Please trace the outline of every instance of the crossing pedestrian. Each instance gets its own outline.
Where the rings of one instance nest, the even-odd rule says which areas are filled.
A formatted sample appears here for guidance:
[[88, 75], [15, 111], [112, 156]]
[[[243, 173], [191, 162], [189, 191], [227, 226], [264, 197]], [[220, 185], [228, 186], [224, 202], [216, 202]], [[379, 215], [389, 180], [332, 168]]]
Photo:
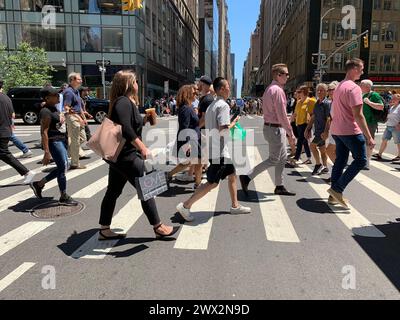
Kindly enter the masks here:
[[86, 169], [86, 166], [81, 165], [79, 161], [84, 154], [80, 145], [86, 141], [85, 125], [87, 124], [82, 107], [82, 100], [78, 90], [82, 83], [82, 79], [80, 74], [74, 72], [69, 75], [69, 87], [65, 89], [63, 94], [64, 106], [67, 127], [68, 135], [68, 150], [71, 157], [71, 163], [70, 170], [79, 169]]
[[[330, 127], [332, 119], [332, 109], [329, 117], [326, 123], [326, 126], [323, 134], [321, 135], [324, 140], [328, 140], [328, 145], [326, 149], [326, 151], [327, 155], [332, 162], [333, 163], [335, 163], [336, 157], [336, 143], [332, 136], [330, 132]], [[332, 105], [334, 92], [339, 84], [339, 82], [337, 81], [332, 81], [328, 86], [328, 100], [330, 101], [331, 107]]]
[[177, 155], [178, 165], [168, 173], [168, 178], [171, 179], [178, 173], [183, 171], [193, 165], [194, 169], [192, 174], [189, 169], [189, 177], [193, 180], [193, 173], [195, 174], [195, 183], [194, 190], [201, 184], [202, 169], [201, 158], [201, 143], [200, 141], [201, 137], [199, 125], [199, 118], [193, 107], [193, 103], [196, 98], [196, 88], [192, 85], [184, 85], [179, 90], [177, 97], [178, 119], [179, 128], [178, 129], [176, 144], [177, 144]]
[[312, 164], [311, 157], [311, 153], [308, 140], [306, 139], [304, 134], [306, 129], [312, 113], [315, 106], [315, 100], [309, 97], [309, 88], [306, 86], [302, 86], [297, 89], [297, 93], [298, 101], [295, 108], [294, 117], [296, 120], [296, 125], [298, 133], [298, 137], [296, 150], [296, 154], [294, 158], [295, 162], [299, 162], [302, 154], [303, 148], [306, 153], [307, 159], [303, 164]]
[[388, 115], [387, 126], [385, 131], [383, 137], [382, 143], [378, 154], [372, 156], [377, 160], [383, 160], [382, 156], [386, 149], [389, 141], [393, 138], [394, 142], [397, 147], [397, 156], [390, 161], [395, 162], [400, 161], [400, 126], [399, 128], [400, 122], [400, 94], [394, 94], [391, 99], [390, 104], [391, 108]]
[[67, 194], [67, 185], [66, 172], [68, 168], [67, 139], [65, 131], [60, 129], [65, 120], [64, 115], [58, 111], [57, 106], [59, 102], [59, 90], [51, 87], [46, 87], [41, 90], [41, 95], [45, 102], [45, 104], [42, 108], [40, 113], [41, 125], [41, 139], [44, 152], [42, 163], [45, 167], [49, 164], [51, 159], [53, 159], [57, 167], [53, 170], [45, 177], [39, 181], [32, 182], [30, 185], [36, 197], [42, 200], [42, 191], [47, 183], [57, 178], [60, 194], [59, 204], [67, 206], [75, 206], [79, 204]]
[[269, 143], [269, 158], [254, 168], [253, 172], [248, 175], [244, 175], [240, 176], [240, 180], [244, 194], [248, 195], [248, 187], [251, 181], [263, 172], [271, 167], [275, 167], [275, 180], [276, 188], [274, 192], [276, 195], [289, 196], [295, 196], [295, 193], [289, 191], [284, 187], [283, 180], [283, 173], [287, 157], [287, 135], [292, 144], [295, 140], [294, 133], [287, 115], [287, 101], [284, 88], [289, 78], [288, 66], [284, 64], [277, 64], [272, 67], [273, 80], [270, 86], [267, 87], [263, 97], [263, 104], [264, 126], [263, 132], [265, 140]]
[[[94, 117], [88, 112], [86, 107], [88, 102], [90, 93], [90, 89], [87, 87], [80, 87], [79, 92], [81, 97], [82, 105], [82, 109], [85, 119], [85, 120], [90, 120]], [[87, 121], [86, 122], [84, 129], [86, 134], [86, 141], [90, 140], [91, 136], [91, 132]], [[80, 160], [90, 159], [90, 157], [89, 157], [83, 156], [85, 157], [80, 157]]]
[[0, 160], [13, 167], [20, 175], [25, 177], [23, 184], [29, 184], [35, 176], [36, 172], [29, 170], [23, 165], [13, 156], [9, 150], [8, 146], [10, 139], [12, 135], [12, 122], [14, 111], [11, 99], [6, 95], [2, 91], [4, 83], [3, 81], [0, 81]]
[[[332, 198], [344, 207], [348, 209], [348, 203], [343, 197], [343, 193], [349, 184], [367, 164], [367, 158], [366, 147], [370, 148], [374, 148], [375, 142], [369, 131], [363, 112], [363, 101], [361, 88], [354, 82], [360, 79], [364, 69], [364, 62], [360, 59], [354, 58], [347, 61], [345, 66], [346, 74], [346, 78], [339, 84], [334, 93], [334, 97], [332, 107], [332, 118], [331, 131], [336, 143], [336, 160], [332, 171], [332, 175], [331, 179], [332, 185], [328, 192]], [[344, 173], [344, 171], [348, 162], [350, 151], [354, 160]]]
[[205, 120], [206, 130], [209, 132], [207, 136], [212, 140], [209, 143], [209, 149], [210, 165], [207, 171], [207, 183], [202, 184], [195, 192], [191, 198], [177, 206], [177, 211], [186, 222], [191, 222], [195, 219], [191, 213], [191, 209], [194, 204], [205, 196], [219, 185], [222, 180], [228, 179], [229, 190], [232, 203], [230, 214], [247, 214], [251, 213], [251, 209], [243, 206], [239, 204], [237, 196], [237, 182], [236, 171], [234, 166], [228, 149], [229, 135], [229, 129], [234, 127], [239, 119], [239, 116], [231, 123], [230, 114], [230, 107], [226, 101], [230, 95], [230, 86], [228, 81], [221, 77], [217, 77], [213, 83], [214, 89], [217, 95], [217, 99], [208, 107]]
[[325, 174], [329, 173], [327, 162], [326, 145], [326, 140], [322, 138], [322, 134], [326, 127], [326, 123], [330, 116], [330, 111], [331, 105], [327, 97], [328, 86], [325, 84], [318, 84], [317, 88], [316, 88], [318, 100], [312, 113], [310, 121], [305, 132], [305, 138], [310, 140], [311, 136], [311, 132], [313, 127], [315, 128], [314, 133], [314, 138], [310, 145], [310, 147], [316, 163], [315, 167], [311, 175], [316, 175]]
[[[141, 116], [138, 109], [138, 94], [139, 90], [136, 75], [133, 71], [119, 71], [114, 77], [110, 94], [110, 103], [109, 116], [112, 121], [122, 126], [122, 133], [127, 142], [121, 152], [116, 163], [109, 163], [109, 170], [108, 185], [106, 193], [101, 204], [99, 241], [124, 239], [127, 234], [116, 234], [110, 228], [117, 200], [121, 194], [127, 182], [136, 187], [135, 178], [144, 176], [145, 170], [145, 160], [151, 156], [151, 153], [142, 140], [142, 131], [144, 123], [146, 119]], [[161, 222], [158, 212], [155, 199], [153, 198], [147, 201], [141, 201], [141, 206], [153, 229], [157, 239], [173, 236], [180, 228], [168, 226]]]

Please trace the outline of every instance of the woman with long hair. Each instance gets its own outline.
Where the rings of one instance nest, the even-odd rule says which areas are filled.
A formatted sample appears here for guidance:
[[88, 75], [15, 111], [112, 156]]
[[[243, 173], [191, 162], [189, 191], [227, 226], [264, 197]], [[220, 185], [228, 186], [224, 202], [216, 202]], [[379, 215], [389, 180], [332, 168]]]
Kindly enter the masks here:
[[[110, 227], [117, 199], [121, 194], [127, 182], [136, 187], [135, 178], [144, 176], [145, 170], [145, 166], [144, 161], [152, 155], [142, 140], [142, 129], [146, 119], [141, 116], [138, 109], [138, 85], [135, 73], [131, 71], [120, 71], [114, 76], [110, 96], [109, 118], [114, 122], [122, 126], [122, 133], [127, 142], [121, 152], [116, 163], [110, 163], [108, 186], [107, 190], [101, 205], [100, 223], [101, 227], [99, 235], [99, 240], [116, 240], [125, 238], [127, 234], [117, 234], [111, 231]], [[154, 198], [147, 201], [142, 201], [141, 204], [145, 214], [153, 228], [157, 239], [173, 236], [180, 229], [177, 227], [172, 227], [161, 223]]]
[[197, 91], [195, 85], [184, 85], [179, 89], [177, 97], [178, 119], [179, 127], [177, 135], [177, 156], [178, 164], [168, 175], [170, 180], [176, 174], [183, 171], [187, 168], [192, 165], [194, 166], [195, 180], [194, 190], [201, 184], [202, 173], [201, 152], [201, 137], [199, 125], [199, 118], [193, 107], [193, 103], [196, 98]]

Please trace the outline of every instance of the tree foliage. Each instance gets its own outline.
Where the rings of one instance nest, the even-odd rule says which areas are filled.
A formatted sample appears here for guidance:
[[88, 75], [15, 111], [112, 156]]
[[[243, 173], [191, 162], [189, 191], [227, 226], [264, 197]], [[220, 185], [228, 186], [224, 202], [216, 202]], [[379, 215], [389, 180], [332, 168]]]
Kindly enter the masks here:
[[48, 63], [47, 52], [42, 48], [32, 47], [28, 42], [21, 42], [18, 46], [16, 51], [8, 52], [5, 47], [0, 47], [0, 79], [4, 80], [5, 86], [5, 91], [9, 88], [21, 86], [42, 86], [51, 81], [52, 77], [51, 72], [56, 70]]

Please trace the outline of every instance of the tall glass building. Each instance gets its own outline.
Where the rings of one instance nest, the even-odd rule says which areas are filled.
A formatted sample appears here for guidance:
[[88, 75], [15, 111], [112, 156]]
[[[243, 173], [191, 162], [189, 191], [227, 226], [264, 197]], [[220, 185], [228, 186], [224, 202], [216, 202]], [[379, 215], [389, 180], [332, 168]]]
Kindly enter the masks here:
[[[198, 59], [197, 12], [196, 1], [172, 0], [148, 0], [143, 2], [144, 9], [127, 12], [122, 10], [122, 0], [0, 0], [0, 44], [5, 45], [10, 51], [15, 50], [19, 42], [26, 41], [35, 46], [44, 48], [48, 53], [49, 62], [56, 68], [52, 85], [59, 85], [66, 81], [68, 73], [73, 71], [82, 73], [84, 82], [87, 86], [100, 88], [102, 85], [101, 74], [95, 61], [105, 59], [111, 63], [106, 72], [106, 82], [111, 82], [113, 75], [121, 69], [134, 69], [139, 77], [142, 98], [146, 96], [158, 97], [164, 94], [165, 84], [168, 80], [168, 89], [172, 92], [177, 90], [180, 83], [193, 78]], [[55, 12], [55, 26], [48, 28], [52, 21], [49, 14]]]

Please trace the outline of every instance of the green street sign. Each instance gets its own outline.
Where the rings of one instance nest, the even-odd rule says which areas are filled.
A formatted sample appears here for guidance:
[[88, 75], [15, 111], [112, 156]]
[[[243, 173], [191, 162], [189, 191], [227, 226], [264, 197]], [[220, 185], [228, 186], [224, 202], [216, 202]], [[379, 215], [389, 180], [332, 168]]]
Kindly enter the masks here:
[[357, 49], [358, 47], [358, 43], [356, 42], [351, 43], [347, 48], [346, 51], [349, 53]]

